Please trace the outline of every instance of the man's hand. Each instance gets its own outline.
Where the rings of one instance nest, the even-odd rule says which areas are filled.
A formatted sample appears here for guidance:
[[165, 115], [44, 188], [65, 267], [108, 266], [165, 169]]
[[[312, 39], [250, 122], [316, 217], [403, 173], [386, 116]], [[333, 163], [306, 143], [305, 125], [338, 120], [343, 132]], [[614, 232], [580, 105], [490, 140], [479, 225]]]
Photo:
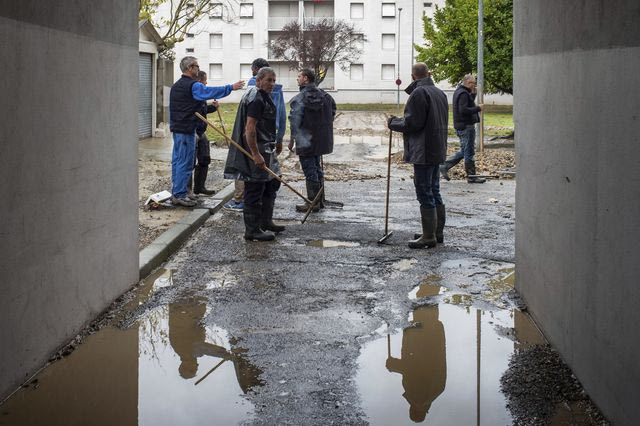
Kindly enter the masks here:
[[219, 102], [215, 100], [214, 100], [207, 101], [208, 104], [214, 106], [217, 110], [219, 107]]
[[390, 116], [387, 120], [387, 126], [390, 130], [391, 128], [391, 123], [393, 119], [397, 118], [398, 117], [391, 115], [393, 116]]
[[484, 104], [477, 104], [477, 106], [482, 112], [484, 105]]
[[243, 88], [245, 84], [245, 82], [241, 80], [239, 81], [238, 81], [232, 85], [232, 89], [234, 90], [238, 90]]
[[295, 153], [294, 145], [294, 141], [292, 140], [291, 139], [288, 145], [288, 148], [290, 152], [294, 152]]
[[283, 147], [283, 142], [281, 141], [276, 143], [276, 155], [280, 155], [282, 153]]
[[263, 170], [267, 169], [266, 168], [265, 160], [264, 159], [262, 155], [258, 152], [258, 153], [253, 154], [253, 160], [257, 167]]

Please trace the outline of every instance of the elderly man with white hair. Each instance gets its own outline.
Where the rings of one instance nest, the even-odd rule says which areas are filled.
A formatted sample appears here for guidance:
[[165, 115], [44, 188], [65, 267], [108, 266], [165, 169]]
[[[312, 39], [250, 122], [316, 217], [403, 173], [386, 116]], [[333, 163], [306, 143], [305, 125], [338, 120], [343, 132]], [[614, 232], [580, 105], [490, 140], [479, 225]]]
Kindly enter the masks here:
[[201, 111], [203, 101], [211, 99], [219, 99], [227, 96], [234, 90], [241, 89], [244, 85], [243, 81], [218, 87], [208, 87], [196, 80], [200, 69], [196, 57], [188, 56], [181, 59], [180, 66], [182, 73], [181, 78], [175, 82], [170, 91], [170, 129], [173, 134], [172, 175], [172, 196], [171, 200], [174, 205], [181, 205], [187, 207], [192, 207], [196, 205], [195, 201], [188, 196], [188, 181], [193, 171], [196, 143], [195, 133], [199, 120], [194, 114]]

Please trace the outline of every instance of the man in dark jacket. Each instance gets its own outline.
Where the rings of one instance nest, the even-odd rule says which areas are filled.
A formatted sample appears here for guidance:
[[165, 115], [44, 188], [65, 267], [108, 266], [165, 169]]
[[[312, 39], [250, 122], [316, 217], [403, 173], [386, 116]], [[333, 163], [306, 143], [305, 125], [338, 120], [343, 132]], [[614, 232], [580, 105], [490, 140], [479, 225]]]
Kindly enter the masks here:
[[443, 232], [445, 221], [445, 208], [439, 191], [439, 166], [444, 160], [446, 156], [448, 116], [448, 103], [447, 98], [443, 91], [437, 88], [430, 77], [427, 66], [423, 63], [417, 63], [412, 68], [412, 76], [413, 82], [406, 90], [410, 95], [404, 110], [404, 117], [391, 117], [388, 122], [388, 128], [394, 131], [402, 132], [404, 141], [404, 161], [414, 165], [414, 182], [417, 198], [420, 204], [420, 208], [422, 227], [422, 234], [415, 240], [409, 241], [409, 247], [414, 248], [434, 247], [436, 243], [443, 241]]
[[447, 159], [440, 167], [442, 177], [449, 181], [448, 170], [457, 164], [464, 158], [465, 171], [467, 175], [467, 183], [484, 183], [486, 179], [475, 177], [468, 177], [476, 174], [475, 159], [475, 129], [474, 125], [479, 122], [479, 113], [482, 109], [482, 105], [475, 105], [476, 89], [476, 80], [473, 75], [468, 74], [463, 77], [462, 83], [455, 91], [453, 97], [453, 109], [454, 127], [460, 140], [460, 150]]
[[[305, 175], [308, 200], [314, 200], [317, 194], [324, 185], [324, 175], [321, 160], [322, 155], [329, 154], [333, 152], [333, 122], [336, 111], [336, 105], [334, 99], [324, 91], [315, 86], [315, 73], [309, 69], [302, 69], [298, 75], [298, 84], [301, 91], [290, 101], [290, 120], [291, 138], [288, 148], [299, 156], [301, 166]], [[305, 212], [311, 207], [307, 203], [296, 205], [296, 211]], [[324, 207], [322, 200], [314, 208], [314, 212]]]
[[276, 76], [273, 68], [263, 67], [256, 76], [256, 86], [248, 89], [239, 104], [233, 131], [232, 138], [253, 155], [251, 159], [239, 151], [232, 145], [229, 149], [224, 172], [226, 179], [239, 179], [245, 182], [244, 189], [244, 206], [243, 213], [245, 225], [245, 239], [253, 241], [269, 241], [274, 239], [274, 233], [264, 231], [281, 232], [285, 227], [273, 224], [273, 213], [277, 192], [281, 183], [264, 169], [268, 166], [274, 173], [279, 174], [279, 164], [277, 159], [276, 128], [276, 107], [270, 95], [275, 86]]
[[[211, 162], [210, 151], [210, 143], [206, 135], [207, 123], [200, 121], [196, 129], [196, 137], [197, 141], [196, 148], [196, 154], [194, 164], [194, 173], [193, 180], [194, 186], [193, 191], [195, 194], [214, 195], [215, 191], [207, 189], [205, 185], [208, 173], [208, 169]], [[206, 117], [208, 113], [216, 112], [218, 105], [217, 101], [213, 101], [212, 105], [203, 101], [200, 114]], [[201, 84], [207, 85], [207, 73], [199, 70], [197, 79]]]
[[173, 204], [189, 207], [195, 206], [195, 202], [188, 198], [188, 182], [192, 174], [195, 151], [195, 143], [196, 129], [200, 120], [194, 115], [202, 109], [202, 103], [210, 99], [217, 99], [228, 96], [232, 90], [241, 89], [244, 85], [244, 81], [239, 81], [233, 84], [219, 87], [208, 87], [196, 81], [199, 67], [196, 57], [188, 56], [181, 60], [180, 67], [183, 74], [180, 79], [175, 82], [170, 91], [170, 129], [173, 134], [172, 175], [172, 196], [171, 200]]

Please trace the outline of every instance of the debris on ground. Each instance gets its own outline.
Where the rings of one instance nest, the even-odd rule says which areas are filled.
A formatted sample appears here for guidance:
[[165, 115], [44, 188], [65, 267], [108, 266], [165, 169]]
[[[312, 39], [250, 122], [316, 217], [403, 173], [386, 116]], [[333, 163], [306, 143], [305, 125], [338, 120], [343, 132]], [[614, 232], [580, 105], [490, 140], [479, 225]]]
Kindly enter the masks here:
[[[523, 425], [571, 424], [590, 425], [609, 425], [585, 393], [581, 385], [569, 368], [562, 360], [559, 354], [548, 345], [537, 345], [516, 350], [509, 363], [509, 367], [501, 379], [501, 388], [508, 400], [507, 407], [513, 417], [514, 424]], [[564, 418], [560, 424], [551, 420], [560, 417]], [[579, 418], [574, 418], [574, 411]]]

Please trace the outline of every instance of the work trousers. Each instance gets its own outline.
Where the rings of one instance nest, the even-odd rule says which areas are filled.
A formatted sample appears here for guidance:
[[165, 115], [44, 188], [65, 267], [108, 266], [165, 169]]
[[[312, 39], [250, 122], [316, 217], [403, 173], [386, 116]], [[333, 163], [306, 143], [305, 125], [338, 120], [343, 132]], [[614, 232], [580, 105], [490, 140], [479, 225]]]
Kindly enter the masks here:
[[244, 182], [244, 200], [245, 206], [254, 206], [261, 203], [263, 199], [276, 199], [277, 192], [281, 185], [279, 181], [273, 178], [272, 180], [264, 182]]
[[182, 198], [186, 197], [188, 183], [193, 171], [196, 144], [195, 139], [195, 132], [191, 134], [179, 133], [173, 132], [173, 139], [172, 164], [172, 195], [177, 198]]
[[306, 180], [317, 182], [322, 182], [324, 176], [322, 168], [321, 160], [321, 156], [317, 155], [318, 156], [300, 156], [299, 158]]
[[439, 166], [437, 166], [414, 164], [414, 184], [417, 198], [422, 208], [434, 208], [438, 205], [442, 205], [443, 203], [440, 192], [439, 177]]

